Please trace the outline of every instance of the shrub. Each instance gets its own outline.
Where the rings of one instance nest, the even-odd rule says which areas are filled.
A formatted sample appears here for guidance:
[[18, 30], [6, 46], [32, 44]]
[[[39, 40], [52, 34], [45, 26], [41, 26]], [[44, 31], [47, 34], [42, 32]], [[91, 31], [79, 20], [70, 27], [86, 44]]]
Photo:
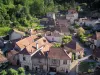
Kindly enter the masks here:
[[2, 36], [7, 35], [7, 34], [11, 29], [12, 28], [6, 27], [0, 27], [0, 36]]

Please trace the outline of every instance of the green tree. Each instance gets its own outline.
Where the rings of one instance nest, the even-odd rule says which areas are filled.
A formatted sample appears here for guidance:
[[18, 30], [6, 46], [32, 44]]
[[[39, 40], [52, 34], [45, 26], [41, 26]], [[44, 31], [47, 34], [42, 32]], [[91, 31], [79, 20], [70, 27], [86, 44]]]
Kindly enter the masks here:
[[18, 73], [21, 74], [21, 73], [25, 74], [25, 71], [23, 67], [19, 67], [21, 68], [18, 68]]
[[85, 34], [85, 30], [81, 27], [79, 28], [78, 28], [77, 32], [78, 36], [83, 36]]
[[3, 69], [0, 73], [0, 75], [7, 75], [7, 72], [4, 70]]
[[64, 36], [62, 39], [63, 44], [64, 43], [68, 43], [72, 40], [72, 36]]
[[11, 68], [8, 70], [8, 75], [18, 75], [18, 72], [15, 70]]

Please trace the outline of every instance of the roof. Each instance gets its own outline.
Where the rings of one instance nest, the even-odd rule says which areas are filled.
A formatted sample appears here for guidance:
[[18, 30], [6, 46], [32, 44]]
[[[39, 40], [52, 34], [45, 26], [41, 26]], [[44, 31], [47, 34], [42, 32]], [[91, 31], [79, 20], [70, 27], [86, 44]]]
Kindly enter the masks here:
[[71, 60], [71, 59], [64, 50], [63, 48], [57, 48], [51, 47], [49, 53], [48, 54], [48, 58], [56, 59], [65, 60]]
[[47, 36], [51, 36], [60, 37], [61, 36], [60, 32], [55, 30], [55, 31], [52, 32], [48, 31], [46, 33]]
[[37, 38], [39, 38], [35, 35], [34, 35], [27, 37], [17, 42], [16, 41], [17, 47], [18, 45], [21, 49], [24, 48], [32, 43], [33, 43], [33, 41]]
[[67, 11], [72, 14], [73, 14], [78, 12], [74, 9], [71, 9]]
[[24, 36], [25, 34], [25, 33], [15, 29], [11, 30], [8, 34], [10, 34], [14, 32], [18, 33]]
[[46, 40], [47, 39], [43, 37], [37, 40], [37, 41], [32, 43], [32, 44], [26, 46], [20, 53], [21, 54], [31, 55], [32, 54], [37, 50], [36, 47], [37, 42], [38, 44], [38, 48], [42, 47], [43, 45], [43, 50], [42, 48], [41, 52], [45, 52], [45, 51], [49, 50], [49, 46], [51, 46], [51, 44]]
[[7, 58], [5, 57], [1, 54], [0, 55], [0, 63], [2, 63], [7, 62]]
[[17, 54], [19, 53], [15, 50], [10, 50], [7, 54], [11, 55], [12, 56]]
[[79, 43], [73, 40], [67, 44], [65, 44], [65, 47], [69, 48], [76, 51], [80, 51], [84, 49], [79, 45]]

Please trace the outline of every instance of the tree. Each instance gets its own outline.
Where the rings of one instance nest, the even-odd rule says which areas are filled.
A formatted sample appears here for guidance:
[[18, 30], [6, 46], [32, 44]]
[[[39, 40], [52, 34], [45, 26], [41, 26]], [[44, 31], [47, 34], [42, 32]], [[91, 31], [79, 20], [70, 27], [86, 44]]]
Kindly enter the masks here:
[[0, 73], [0, 75], [7, 75], [7, 72], [4, 70], [3, 69]]
[[72, 36], [64, 36], [62, 39], [63, 44], [64, 43], [68, 43], [72, 40]]
[[21, 68], [18, 68], [18, 73], [21, 74], [21, 73], [25, 74], [25, 71], [23, 67], [19, 67]]
[[8, 75], [18, 75], [18, 72], [15, 70], [11, 68], [8, 70]]
[[83, 36], [84, 33], [85, 35], [85, 30], [81, 27], [79, 28], [78, 28], [77, 32], [78, 36]]

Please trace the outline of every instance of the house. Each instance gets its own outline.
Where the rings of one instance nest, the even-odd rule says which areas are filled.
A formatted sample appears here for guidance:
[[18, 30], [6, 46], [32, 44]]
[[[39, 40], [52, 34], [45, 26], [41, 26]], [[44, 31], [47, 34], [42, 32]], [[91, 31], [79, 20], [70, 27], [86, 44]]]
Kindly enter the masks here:
[[96, 47], [100, 47], [100, 32], [96, 32], [95, 34], [91, 36], [88, 40], [91, 42], [93, 42], [93, 43]]
[[79, 43], [74, 40], [71, 41], [63, 46], [65, 46], [65, 50], [66, 49], [74, 54], [75, 58], [75, 59], [82, 58], [84, 54], [84, 50], [79, 44]]
[[70, 9], [69, 11], [68, 9], [68, 14], [66, 14], [66, 18], [68, 21], [69, 19], [72, 24], [76, 18], [77, 20], [78, 18], [78, 14], [76, 10], [72, 9]]
[[100, 63], [100, 48], [96, 48], [93, 54], [94, 57], [97, 58], [97, 59]]
[[25, 33], [17, 30], [15, 29], [11, 30], [8, 34], [9, 34], [9, 40], [14, 40], [22, 38], [24, 35], [25, 37]]
[[83, 26], [83, 25], [91, 27], [94, 27], [94, 31], [96, 29], [100, 22], [99, 19], [90, 19], [86, 17], [82, 18], [79, 18], [79, 21], [75, 23], [77, 23], [79, 25]]
[[61, 34], [58, 30], [57, 32], [56, 30], [52, 32], [48, 31], [45, 33], [45, 36], [48, 41], [53, 42], [57, 42], [61, 43], [62, 42], [63, 34]]
[[31, 44], [39, 38], [39, 37], [36, 36], [36, 35], [32, 35], [30, 36], [20, 40], [17, 42], [16, 41], [15, 48], [13, 49], [21, 51], [22, 50], [26, 47]]
[[2, 68], [3, 64], [4, 64], [8, 62], [7, 58], [3, 55], [1, 51], [0, 52], [0, 68]]
[[64, 72], [68, 71], [69, 73], [70, 69], [71, 61], [72, 57], [72, 53], [71, 52], [67, 52], [67, 50], [65, 50], [65, 49], [61, 47], [59, 48], [51, 47], [48, 53], [48, 69], [51, 73], [52, 71], [55, 72]]
[[18, 52], [15, 50], [10, 50], [6, 55], [7, 58], [9, 62], [13, 65], [18, 65], [18, 55], [17, 57]]
[[45, 71], [47, 67], [46, 66], [46, 58], [45, 60], [46, 56], [45, 58], [45, 52], [49, 51], [49, 49], [51, 46], [51, 44], [43, 37], [41, 38], [36, 41], [35, 41], [28, 45], [19, 52], [19, 59], [21, 66], [25, 68], [27, 70], [41, 70], [43, 68]]
[[44, 30], [45, 30], [48, 31], [46, 30], [53, 31], [54, 31], [55, 21], [54, 19], [50, 18], [42, 18], [44, 19], [40, 20], [40, 25], [45, 27]]
[[100, 32], [96, 32], [96, 40], [94, 40], [95, 45], [98, 47], [100, 47]]
[[54, 12], [48, 12], [47, 15], [47, 17], [51, 18], [55, 20], [56, 19], [55, 14]]

